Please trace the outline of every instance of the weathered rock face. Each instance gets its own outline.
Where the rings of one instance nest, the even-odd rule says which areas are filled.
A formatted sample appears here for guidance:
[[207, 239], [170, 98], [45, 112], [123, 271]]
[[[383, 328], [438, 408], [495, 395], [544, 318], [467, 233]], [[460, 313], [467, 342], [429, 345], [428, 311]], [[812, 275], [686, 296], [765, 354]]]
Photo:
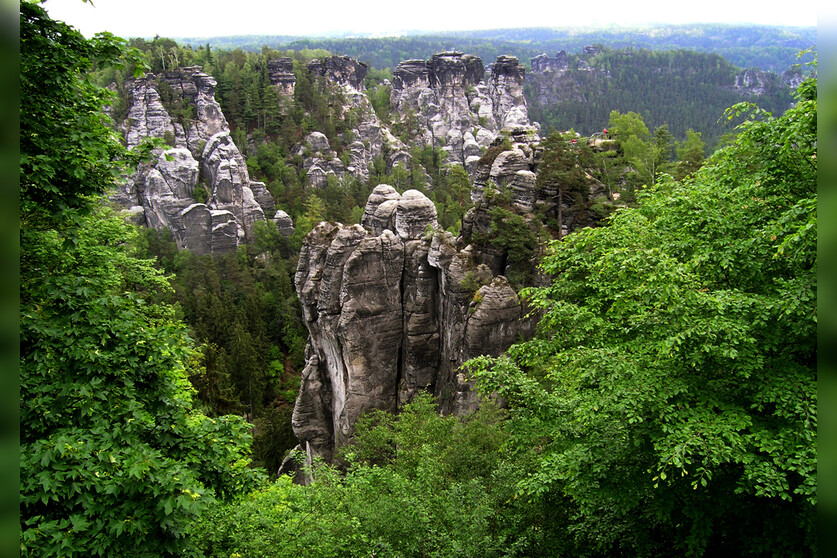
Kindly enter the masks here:
[[[536, 166], [535, 155], [539, 140], [537, 136], [523, 130], [518, 133], [509, 135], [510, 149], [501, 152], [492, 159], [483, 160], [482, 164], [478, 165], [474, 173], [474, 185], [471, 193], [472, 201], [478, 203], [485, 199], [486, 189], [490, 186], [495, 190], [509, 189], [512, 195], [512, 204], [524, 213], [533, 211], [538, 197], [535, 170]], [[495, 141], [493, 149], [499, 149], [500, 141]]]
[[361, 223], [363, 227], [369, 230], [375, 235], [381, 235], [385, 229], [395, 230], [395, 214], [401, 195], [391, 186], [382, 184], [375, 187], [368, 199], [365, 207]]
[[430, 70], [426, 61], [421, 59], [409, 59], [398, 64], [394, 72], [393, 86], [398, 90], [403, 90], [411, 88], [423, 88], [430, 87]]
[[[229, 130], [227, 122], [214, 96], [216, 83], [212, 77], [202, 72], [199, 67], [186, 67], [179, 70], [147, 75], [134, 81], [131, 85], [131, 96], [133, 101], [126, 119], [121, 125], [129, 149], [136, 147], [146, 137], [168, 138], [176, 147], [187, 147], [195, 158], [199, 157], [206, 141], [216, 133]], [[182, 103], [191, 110], [192, 118], [183, 118], [170, 114], [164, 104], [177, 105]]]
[[277, 210], [272, 219], [272, 220], [276, 225], [279, 233], [286, 237], [294, 236], [293, 235], [295, 231], [291, 217], [283, 210]]
[[400, 195], [390, 186], [378, 185], [370, 196], [363, 218], [363, 226], [321, 223], [307, 236], [301, 250], [295, 281], [303, 309], [303, 316], [310, 333], [306, 366], [294, 413], [293, 427], [309, 459], [320, 456], [331, 460], [335, 450], [349, 442], [358, 416], [371, 409], [396, 410], [423, 389], [437, 395], [442, 412], [463, 413], [473, 409], [479, 402], [459, 368], [466, 359], [482, 354], [499, 355], [518, 338], [522, 313], [518, 298], [503, 276], [496, 277], [486, 265], [478, 263], [479, 256], [452, 235], [438, 230], [435, 205], [415, 189]]
[[784, 71], [781, 76], [781, 82], [787, 87], [794, 90], [799, 87], [806, 77], [801, 70], [802, 69], [795, 68]]
[[781, 86], [786, 86], [782, 78], [775, 73], [760, 70], [753, 68], [742, 70], [738, 75], [736, 75], [733, 89], [748, 96], [755, 96], [764, 95], [769, 89], [777, 89]]
[[303, 157], [303, 165], [310, 185], [315, 188], [325, 188], [328, 183], [330, 175], [337, 180], [345, 173], [346, 169], [342, 162], [331, 148], [327, 137], [320, 132], [311, 132], [305, 138], [303, 143], [298, 149], [296, 153]]
[[278, 57], [268, 61], [268, 74], [270, 83], [276, 87], [280, 93], [291, 98], [295, 90], [296, 78], [293, 69], [293, 59], [285, 57]]
[[[419, 143], [440, 146], [448, 153], [447, 162], [462, 164], [472, 174], [483, 151], [502, 132], [519, 132], [524, 129], [536, 135], [538, 127], [530, 123], [522, 88], [524, 75], [522, 66], [512, 57], [498, 57], [488, 77], [479, 57], [456, 52], [446, 52], [435, 55], [428, 60], [408, 60], [398, 65], [394, 72], [391, 101], [393, 112], [402, 118], [401, 126], [412, 130], [413, 140]], [[344, 101], [343, 113], [357, 123], [352, 130], [354, 140], [340, 157], [328, 146], [324, 135], [313, 131], [298, 148], [309, 183], [312, 187], [323, 188], [333, 176], [341, 183], [348, 174], [362, 181], [368, 180], [373, 162], [383, 155], [389, 171], [398, 164], [407, 170], [413, 165], [406, 145], [379, 120], [363, 90], [363, 81], [368, 69], [366, 65], [345, 56], [333, 56], [309, 63], [308, 69], [339, 89]], [[271, 63], [271, 76], [283, 75], [279, 70], [290, 71], [275, 58]], [[271, 77], [271, 82], [280, 83], [278, 77]]]
[[233, 250], [251, 234], [254, 222], [265, 221], [265, 213], [273, 214], [274, 201], [263, 183], [250, 180], [244, 159], [230, 137], [228, 125], [214, 96], [215, 80], [196, 67], [189, 67], [156, 75], [150, 74], [131, 83], [131, 105], [126, 120], [120, 124], [129, 148], [133, 148], [149, 137], [162, 138], [174, 146], [160, 153], [153, 163], [140, 165], [135, 175], [119, 186], [111, 199], [130, 210], [135, 221], [157, 229], [169, 228], [179, 248], [187, 248], [197, 253], [223, 252]]
[[[578, 218], [583, 214], [569, 196], [559, 201], [557, 184], [538, 186], [537, 181], [537, 174], [543, 151], [539, 138], [523, 132], [509, 135], [508, 149], [496, 152], [504, 148], [498, 140], [491, 149], [496, 155], [493, 159], [487, 158], [478, 166], [474, 174], [474, 184], [471, 194], [472, 201], [479, 206], [483, 205], [490, 195], [488, 191], [492, 190], [493, 196], [506, 191], [515, 210], [524, 215], [533, 213], [537, 208], [549, 217], [558, 217], [558, 203], [562, 203], [561, 224], [564, 234], [590, 223]], [[606, 186], [587, 173], [588, 201], [592, 203], [612, 203], [611, 194]], [[481, 213], [465, 215], [462, 225], [462, 235], [471, 236], [470, 228], [476, 226], [483, 235], [490, 233], [490, 226], [487, 222], [479, 223]], [[504, 273], [503, 269], [493, 266], [495, 273]], [[492, 250], [482, 256], [487, 262]]]
[[566, 52], [562, 50], [557, 53], [555, 58], [550, 58], [545, 52], [531, 59], [531, 64], [533, 73], [540, 73], [564, 71], [568, 70], [569, 66], [568, 60]]
[[483, 80], [485, 70], [481, 59], [474, 55], [470, 55], [457, 52], [445, 52], [433, 56], [427, 61], [429, 82], [430, 87], [437, 89], [454, 88], [463, 88], [476, 85]]
[[313, 60], [308, 64], [308, 68], [311, 72], [327, 78], [335, 83], [348, 86], [356, 90], [361, 91], [365, 89], [364, 84], [364, 80], [368, 71], [368, 65], [346, 56], [332, 56], [321, 60], [317, 59]]
[[303, 164], [310, 186], [317, 188], [325, 187], [331, 175], [341, 183], [346, 175], [350, 175], [361, 181], [368, 180], [373, 162], [379, 157], [384, 157], [388, 169], [399, 163], [406, 168], [411, 164], [407, 146], [390, 132], [380, 121], [364, 91], [365, 87], [363, 82], [368, 70], [367, 65], [346, 56], [333, 56], [320, 60], [312, 60], [307, 67], [313, 74], [323, 77], [328, 83], [337, 88], [343, 100], [342, 115], [355, 123], [352, 129], [353, 141], [341, 158], [332, 150], [325, 135], [318, 131], [310, 133], [299, 147], [297, 153], [303, 156]]
[[395, 67], [391, 100], [395, 114], [402, 115], [405, 124], [412, 128], [417, 140], [429, 145], [441, 146], [448, 154], [447, 162], [463, 164], [470, 172], [481, 153], [502, 131], [525, 127], [537, 134], [537, 127], [529, 122], [523, 91], [523, 70], [516, 58], [502, 56], [494, 63], [487, 82], [482, 62], [479, 57], [458, 52], [443, 52], [433, 56], [428, 60], [408, 60]]

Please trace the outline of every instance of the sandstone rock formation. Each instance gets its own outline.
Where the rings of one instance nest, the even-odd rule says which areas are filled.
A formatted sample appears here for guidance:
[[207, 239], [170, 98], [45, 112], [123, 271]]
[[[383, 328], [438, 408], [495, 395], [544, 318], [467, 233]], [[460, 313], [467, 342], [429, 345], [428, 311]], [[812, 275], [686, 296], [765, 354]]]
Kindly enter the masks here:
[[[156, 74], [147, 74], [131, 83], [132, 103], [126, 119], [121, 126], [128, 148], [134, 148], [146, 137], [166, 138], [176, 146], [188, 148], [194, 157], [200, 157], [205, 142], [216, 133], [229, 130], [227, 122], [214, 96], [216, 82], [214, 78], [202, 72], [199, 67], [195, 66]], [[188, 107], [191, 118], [183, 118], [168, 111], [172, 108]], [[160, 95], [163, 90], [165, 98]]]
[[[529, 101], [533, 107], [546, 107], [562, 102], [573, 102], [584, 103], [589, 101], [588, 97], [598, 84], [607, 80], [609, 73], [606, 69], [593, 69], [589, 63], [598, 51], [592, 47], [585, 47], [582, 53], [578, 55], [573, 67], [571, 69], [569, 57], [565, 51], [559, 51], [553, 59], [544, 53], [531, 59], [532, 71], [525, 77], [528, 86]], [[583, 70], [588, 74], [581, 79], [576, 70]]]
[[538, 197], [536, 182], [536, 152], [540, 138], [523, 130], [514, 134], [509, 134], [506, 138], [509, 149], [503, 150], [502, 138], [498, 138], [491, 146], [488, 157], [481, 159], [474, 173], [474, 184], [471, 193], [472, 201], [476, 203], [484, 200], [488, 188], [497, 191], [508, 188], [512, 195], [511, 203], [523, 213], [533, 211]]
[[325, 188], [331, 176], [338, 180], [346, 171], [345, 166], [330, 147], [328, 139], [323, 133], [315, 131], [308, 134], [295, 153], [303, 157], [303, 166], [310, 185], [315, 188]]
[[289, 237], [293, 235], [295, 231], [291, 217], [283, 210], [277, 210], [272, 219], [273, 222], [275, 223], [280, 234], [286, 237]]
[[791, 68], [791, 69], [784, 71], [781, 76], [781, 82], [787, 87], [794, 90], [798, 88], [807, 77], [801, 69], [802, 68]]
[[392, 105], [396, 114], [400, 115], [403, 124], [413, 128], [412, 132], [418, 141], [427, 145], [441, 146], [448, 154], [447, 162], [463, 164], [469, 171], [473, 171], [482, 151], [503, 131], [526, 128], [537, 134], [537, 126], [530, 123], [522, 88], [524, 75], [524, 70], [515, 57], [500, 56], [492, 65], [487, 80], [481, 58], [452, 50], [434, 55], [428, 60], [410, 60], [400, 63], [394, 70]]
[[395, 411], [423, 389], [438, 396], [442, 412], [462, 414], [476, 407], [478, 401], [460, 367], [465, 360], [481, 354], [498, 355], [512, 344], [521, 330], [522, 309], [516, 294], [504, 277], [495, 275], [470, 246], [462, 246], [462, 240], [438, 229], [434, 204], [420, 192], [411, 189], [400, 195], [389, 185], [378, 185], [368, 200], [361, 225], [320, 224], [305, 238], [294, 282], [303, 307], [303, 318], [310, 332], [306, 365], [293, 416], [293, 427], [309, 460], [320, 455], [327, 460], [352, 437], [355, 420], [371, 408]]
[[[428, 60], [410, 60], [400, 63], [394, 72], [391, 103], [401, 128], [409, 128], [410, 140], [419, 144], [439, 146], [448, 153], [447, 164], [463, 164], [472, 174], [483, 151], [502, 132], [526, 130], [537, 135], [538, 126], [530, 123], [523, 93], [524, 69], [514, 57], [498, 57], [487, 77], [480, 57], [456, 52], [436, 54]], [[331, 150], [320, 131], [311, 132], [295, 152], [303, 157], [303, 166], [310, 185], [317, 188], [325, 187], [331, 175], [341, 184], [347, 174], [361, 181], [367, 181], [373, 161], [384, 156], [388, 171], [400, 164], [407, 171], [413, 164], [406, 145], [378, 118], [365, 94], [363, 81], [368, 69], [366, 65], [346, 56], [333, 56], [308, 63], [308, 70], [336, 88], [343, 100], [342, 114], [355, 122], [351, 131], [354, 140], [341, 158]], [[290, 81], [290, 59], [274, 59], [269, 63], [271, 82], [281, 89], [293, 91]]]
[[286, 57], [279, 57], [268, 60], [268, 76], [271, 84], [284, 96], [292, 97], [295, 90], [296, 78], [293, 69], [293, 59]]
[[[461, 234], [469, 237], [471, 227], [477, 227], [482, 236], [490, 234], [490, 225], [485, 220], [484, 207], [491, 195], [507, 197], [510, 204], [517, 213], [531, 217], [536, 210], [550, 217], [558, 217], [558, 203], [562, 204], [562, 225], [563, 234], [590, 223], [577, 218], [584, 213], [567, 196], [559, 202], [557, 185], [537, 185], [537, 175], [543, 152], [540, 138], [524, 131], [497, 138], [489, 149], [486, 157], [482, 158], [475, 171], [471, 199], [482, 210], [466, 215], [463, 220]], [[613, 203], [608, 187], [587, 173], [588, 203]], [[483, 246], [483, 258], [487, 260], [492, 257], [490, 248]], [[494, 266], [494, 273], [506, 273], [505, 269]]]
[[774, 72], [763, 71], [755, 68], [749, 68], [742, 71], [735, 76], [734, 90], [749, 96], [758, 96], [763, 95], [770, 89], [776, 89], [782, 86], [787, 86], [783, 80], [784, 76], [780, 77]]
[[317, 59], [311, 61], [308, 65], [308, 69], [313, 73], [324, 77], [337, 84], [346, 85], [354, 90], [361, 91], [365, 90], [364, 80], [368, 71], [368, 65], [346, 56], [332, 56], [321, 60]]
[[351, 131], [354, 140], [349, 146], [345, 156], [341, 160], [330, 147], [326, 136], [317, 130], [307, 135], [304, 141], [297, 149], [297, 153], [303, 156], [303, 164], [310, 186], [323, 189], [331, 175], [341, 183], [347, 174], [361, 181], [369, 180], [371, 166], [378, 157], [384, 157], [388, 168], [399, 164], [406, 168], [410, 165], [410, 156], [406, 145], [393, 135], [377, 116], [365, 93], [364, 79], [369, 67], [347, 56], [332, 56], [327, 58], [312, 60], [307, 67], [311, 73], [322, 78], [338, 92], [343, 101], [341, 109], [342, 117], [349, 118], [354, 124]]
[[263, 183], [250, 180], [244, 159], [230, 137], [228, 125], [214, 96], [215, 80], [195, 66], [157, 74], [149, 74], [130, 83], [131, 103], [127, 118], [119, 126], [125, 136], [128, 148], [134, 148], [147, 137], [163, 138], [173, 147], [158, 153], [155, 161], [141, 165], [135, 175], [119, 186], [112, 197], [115, 202], [129, 209], [135, 221], [157, 229], [168, 228], [179, 248], [186, 248], [198, 253], [223, 252], [233, 250], [251, 234], [254, 222], [265, 221], [265, 213], [271, 214], [275, 210], [273, 200]]
[[550, 58], [545, 52], [531, 59], [532, 73], [541, 73], [565, 71], [569, 69], [569, 64], [566, 52], [562, 50], [557, 53], [555, 58]]
[[493, 104], [493, 115], [501, 131], [520, 132], [532, 127], [529, 120], [523, 89], [525, 70], [516, 57], [506, 56], [499, 56], [490, 67], [489, 94]]

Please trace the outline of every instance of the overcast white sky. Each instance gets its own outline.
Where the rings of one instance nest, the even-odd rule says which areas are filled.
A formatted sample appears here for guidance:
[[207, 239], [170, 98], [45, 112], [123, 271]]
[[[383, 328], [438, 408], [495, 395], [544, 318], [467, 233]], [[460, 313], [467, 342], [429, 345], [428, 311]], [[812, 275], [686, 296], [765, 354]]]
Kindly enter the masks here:
[[390, 35], [409, 30], [439, 31], [529, 27], [602, 26], [612, 24], [624, 26], [648, 23], [702, 23], [707, 22], [750, 23], [793, 26], [817, 26], [817, 14], [813, 4], [776, 0], [528, 0], [520, 2], [486, 0], [469, 2], [458, 0], [313, 0], [303, 1], [259, 0], [93, 0], [93, 5], [77, 0], [48, 0], [44, 5], [52, 17], [69, 23], [88, 36], [100, 31], [108, 31], [122, 37], [202, 37], [255, 34], [264, 35], [320, 35], [336, 32], [372, 33]]

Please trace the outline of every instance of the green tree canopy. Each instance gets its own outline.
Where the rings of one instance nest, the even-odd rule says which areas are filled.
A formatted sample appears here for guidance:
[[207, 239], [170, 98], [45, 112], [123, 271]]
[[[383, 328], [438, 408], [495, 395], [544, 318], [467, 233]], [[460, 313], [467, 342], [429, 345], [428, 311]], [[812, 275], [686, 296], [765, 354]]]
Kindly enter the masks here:
[[20, 196], [21, 212], [25, 223], [44, 222], [48, 226], [74, 212], [90, 208], [95, 203], [90, 199], [111, 186], [124, 167], [118, 163], [126, 160], [126, 155], [102, 108], [113, 96], [91, 82], [88, 72], [103, 65], [120, 63], [125, 57], [138, 64], [137, 56], [122, 46], [122, 42], [108, 33], [100, 34], [89, 40], [63, 22], [51, 20], [37, 2], [23, 1], [20, 5]]
[[148, 303], [151, 294], [169, 289], [167, 279], [147, 261], [134, 258], [129, 248], [136, 231], [106, 208], [101, 196], [132, 158], [109, 129], [102, 108], [108, 96], [89, 82], [87, 70], [118, 61], [124, 52], [122, 41], [105, 34], [89, 41], [68, 25], [51, 20], [37, 3], [20, 2], [21, 67], [20, 164], [21, 202], [20, 262], [20, 547], [22, 556], [148, 556], [181, 555], [189, 548], [184, 529], [214, 497], [226, 498], [251, 487], [259, 475], [246, 467], [250, 432], [241, 417], [208, 418], [194, 411], [186, 369], [194, 365], [192, 344], [170, 306]]
[[686, 133], [686, 137], [685, 141], [677, 143], [676, 150], [678, 162], [675, 171], [675, 177], [680, 180], [696, 172], [704, 163], [706, 146], [701, 137], [701, 133], [690, 129]]
[[811, 77], [798, 89], [796, 105], [778, 118], [745, 104], [734, 107], [729, 115], [749, 114], [734, 142], [718, 152], [692, 179], [679, 183], [666, 178], [640, 195], [638, 207], [616, 211], [608, 226], [580, 231], [555, 244], [541, 268], [555, 279], [550, 285], [524, 293], [543, 314], [536, 339], [514, 346], [504, 358], [479, 358], [472, 364], [483, 389], [509, 398], [515, 447], [539, 447], [539, 463], [518, 485], [531, 498], [563, 497], [572, 511], [571, 531], [583, 555], [815, 555], [817, 428], [816, 316], [817, 80]]
[[430, 396], [420, 394], [396, 416], [377, 410], [358, 420], [355, 442], [344, 449], [342, 456], [346, 469], [343, 475], [326, 465], [318, 468], [312, 485], [293, 485], [288, 477], [281, 477], [276, 483], [228, 505], [216, 507], [195, 526], [195, 538], [207, 556], [259, 556], [274, 555], [328, 557], [359, 556], [453, 556], [472, 557], [527, 556], [542, 535], [540, 526], [520, 511], [527, 504], [514, 501], [514, 471], [504, 464], [500, 450], [506, 436], [502, 429], [502, 412], [489, 404], [464, 419], [440, 416]]

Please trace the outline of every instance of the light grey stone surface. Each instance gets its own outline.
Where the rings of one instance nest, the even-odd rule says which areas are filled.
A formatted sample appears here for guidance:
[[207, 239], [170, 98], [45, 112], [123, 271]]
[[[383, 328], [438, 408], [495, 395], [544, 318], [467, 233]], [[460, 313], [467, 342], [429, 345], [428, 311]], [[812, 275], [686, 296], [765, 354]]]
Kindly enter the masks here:
[[[272, 213], [275, 209], [273, 199], [263, 183], [250, 180], [244, 158], [230, 136], [228, 124], [214, 96], [216, 81], [197, 67], [186, 67], [171, 71], [147, 75], [130, 83], [131, 101], [127, 118], [119, 126], [125, 135], [127, 147], [136, 148], [145, 138], [161, 138], [173, 144], [171, 148], [159, 151], [154, 161], [140, 165], [135, 174], [119, 185], [112, 197], [113, 201], [126, 208], [142, 208], [142, 212], [132, 209], [133, 220], [156, 229], [168, 228], [178, 246], [199, 253], [225, 252], [233, 250], [251, 235], [254, 223], [265, 220], [265, 212]], [[168, 113], [160, 90], [175, 103], [189, 108], [187, 116]], [[204, 192], [199, 203], [198, 188]]]

